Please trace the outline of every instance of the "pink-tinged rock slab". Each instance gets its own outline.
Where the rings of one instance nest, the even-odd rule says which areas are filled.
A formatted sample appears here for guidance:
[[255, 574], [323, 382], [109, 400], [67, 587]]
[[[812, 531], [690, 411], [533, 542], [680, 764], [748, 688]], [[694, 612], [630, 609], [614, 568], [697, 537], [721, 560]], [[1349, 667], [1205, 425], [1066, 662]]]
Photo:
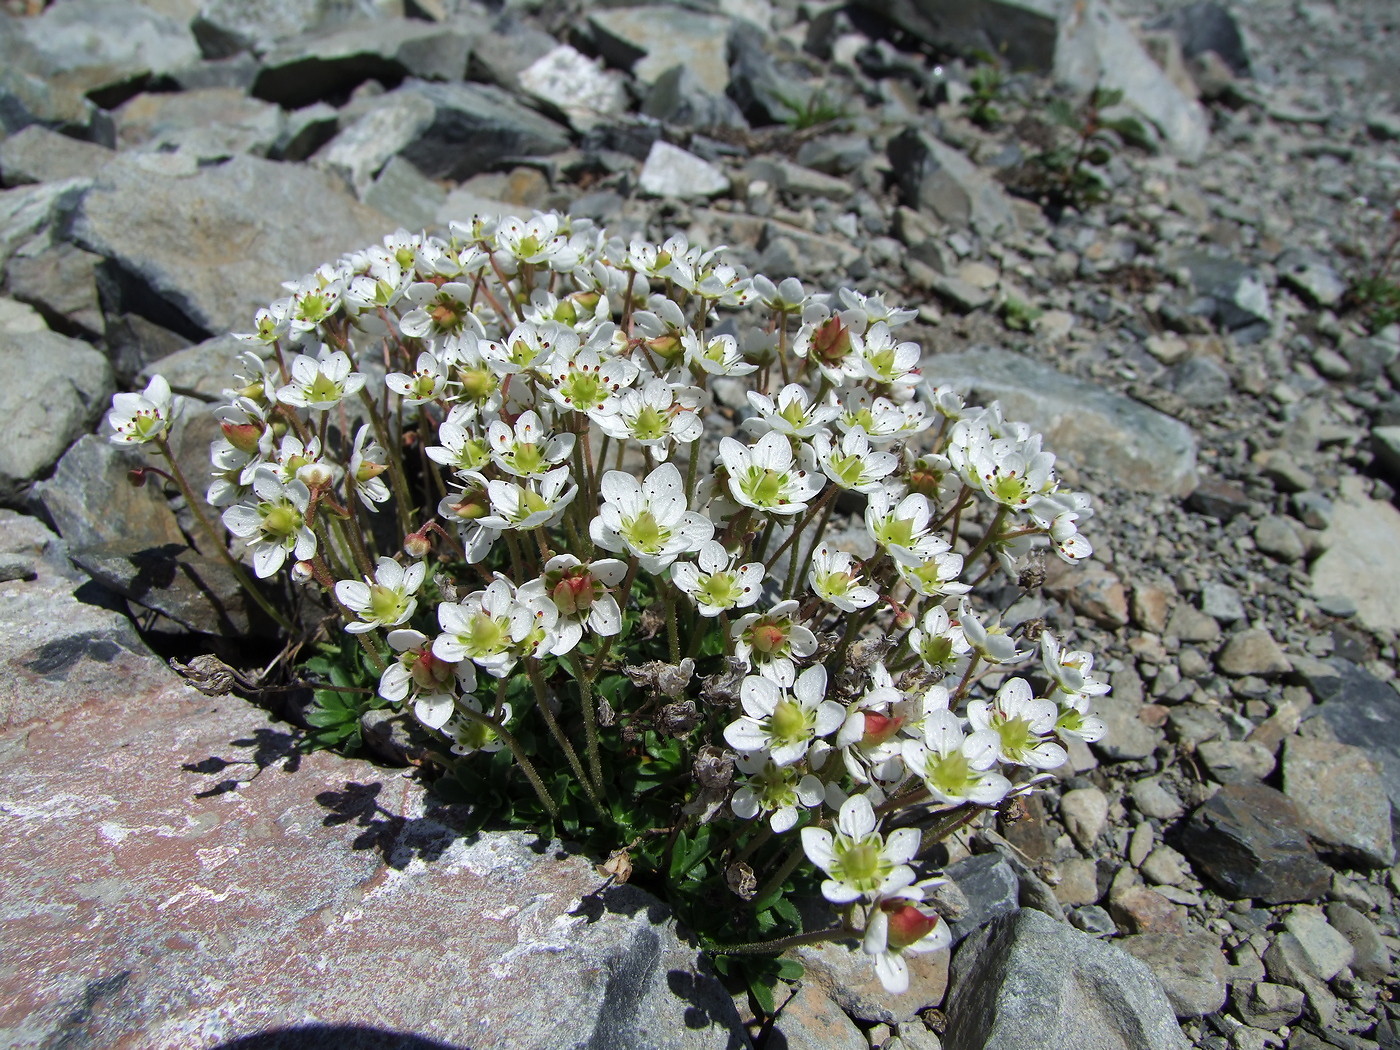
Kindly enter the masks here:
[[395, 772], [324, 753], [297, 757], [289, 730], [238, 697], [210, 699], [183, 684], [142, 644], [123, 615], [76, 599], [51, 534], [32, 519], [0, 514], [0, 551], [32, 559], [34, 579], [0, 583], [0, 1046], [196, 1050], [296, 1027], [288, 1041], [239, 1042], [241, 1048], [553, 1048], [572, 1045], [701, 1049], [747, 1045], [731, 1000], [672, 928], [656, 899], [629, 887], [607, 889], [589, 860], [525, 833], [490, 833], [468, 840], [451, 831], [452, 813], [434, 809], [419, 785]]

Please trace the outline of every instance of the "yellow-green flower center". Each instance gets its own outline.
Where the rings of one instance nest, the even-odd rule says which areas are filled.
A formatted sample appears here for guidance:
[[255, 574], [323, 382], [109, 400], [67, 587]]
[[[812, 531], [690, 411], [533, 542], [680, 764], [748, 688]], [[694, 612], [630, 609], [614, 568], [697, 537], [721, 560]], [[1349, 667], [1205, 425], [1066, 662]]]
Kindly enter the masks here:
[[878, 835], [871, 835], [853, 842], [838, 834], [834, 843], [836, 861], [831, 872], [834, 879], [862, 893], [869, 893], [878, 889], [894, 866], [883, 855], [881, 840]]
[[263, 503], [259, 508], [262, 513], [262, 532], [270, 537], [278, 539], [284, 539], [295, 534], [302, 523], [301, 515], [292, 505], [284, 503], [277, 504]]
[[666, 436], [669, 431], [668, 420], [668, 415], [649, 405], [639, 412], [632, 427], [633, 435], [636, 439], [642, 441], [657, 440]]
[[398, 590], [374, 583], [370, 588], [370, 598], [367, 619], [375, 620], [387, 624], [399, 622], [408, 609], [409, 599]]
[[768, 721], [768, 727], [771, 737], [780, 744], [790, 744], [799, 743], [809, 736], [809, 716], [797, 701], [789, 698], [778, 703]]
[[673, 535], [671, 530], [657, 522], [652, 512], [648, 509], [643, 509], [633, 518], [623, 523], [621, 533], [631, 546], [642, 553], [651, 554], [659, 552]]

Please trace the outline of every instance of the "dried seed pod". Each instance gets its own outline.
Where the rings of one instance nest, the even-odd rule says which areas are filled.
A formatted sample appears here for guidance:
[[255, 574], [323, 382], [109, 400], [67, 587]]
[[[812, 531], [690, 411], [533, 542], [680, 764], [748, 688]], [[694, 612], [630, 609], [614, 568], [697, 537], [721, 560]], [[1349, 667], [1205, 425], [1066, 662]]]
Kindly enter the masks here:
[[757, 893], [757, 882], [753, 869], [746, 863], [741, 862], [728, 866], [725, 873], [726, 882], [730, 890], [745, 901], [751, 900]]

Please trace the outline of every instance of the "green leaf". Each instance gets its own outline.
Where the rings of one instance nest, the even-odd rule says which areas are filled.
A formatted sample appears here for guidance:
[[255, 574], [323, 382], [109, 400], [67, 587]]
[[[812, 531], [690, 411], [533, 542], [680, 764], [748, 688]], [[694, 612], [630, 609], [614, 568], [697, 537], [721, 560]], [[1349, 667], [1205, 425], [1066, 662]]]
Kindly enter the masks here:
[[776, 1012], [776, 1005], [772, 981], [766, 981], [761, 974], [750, 977], [749, 990], [759, 1013], [765, 1016], [773, 1016]]

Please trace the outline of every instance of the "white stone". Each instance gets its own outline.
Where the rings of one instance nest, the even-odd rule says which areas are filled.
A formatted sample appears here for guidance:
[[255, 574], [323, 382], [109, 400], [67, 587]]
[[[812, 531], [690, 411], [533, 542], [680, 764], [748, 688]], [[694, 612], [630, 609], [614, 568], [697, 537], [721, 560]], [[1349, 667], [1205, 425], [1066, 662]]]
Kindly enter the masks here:
[[563, 112], [573, 126], [580, 131], [588, 129], [606, 118], [622, 113], [628, 103], [622, 80], [617, 74], [602, 70], [600, 63], [565, 44], [555, 48], [526, 68], [519, 76], [520, 87], [526, 92]]
[[639, 177], [639, 184], [642, 191], [650, 196], [686, 199], [709, 198], [726, 192], [730, 187], [730, 181], [717, 167], [701, 158], [659, 139], [652, 146]]

